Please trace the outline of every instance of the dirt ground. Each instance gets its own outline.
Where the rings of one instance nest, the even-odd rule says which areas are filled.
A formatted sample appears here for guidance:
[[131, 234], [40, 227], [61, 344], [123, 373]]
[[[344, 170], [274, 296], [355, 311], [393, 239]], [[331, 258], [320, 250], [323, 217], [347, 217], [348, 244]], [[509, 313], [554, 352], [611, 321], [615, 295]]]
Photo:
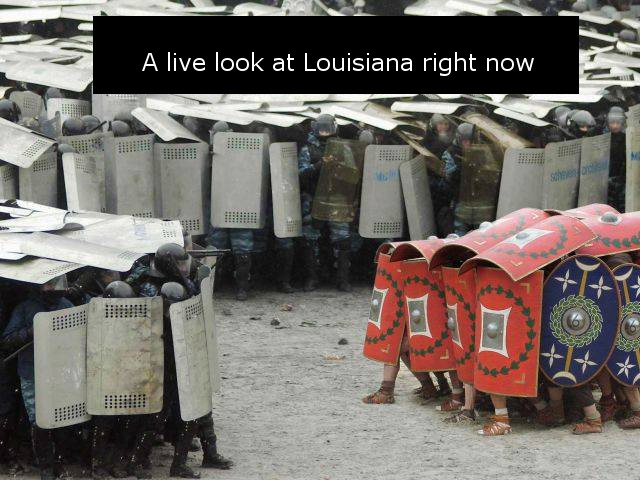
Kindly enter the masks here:
[[[628, 477], [637, 449], [638, 432], [623, 431], [610, 421], [601, 435], [573, 436], [568, 427], [547, 430], [516, 422], [512, 436], [482, 439], [470, 426], [450, 426], [442, 423], [443, 415], [435, 411], [435, 402], [423, 404], [411, 392], [418, 384], [407, 370], [400, 371], [395, 405], [364, 405], [360, 398], [378, 388], [382, 366], [364, 358], [361, 353], [371, 288], [362, 284], [351, 294], [342, 294], [327, 288], [310, 294], [300, 293], [289, 295], [263, 291], [254, 293], [248, 302], [236, 302], [231, 291], [215, 292], [218, 319], [221, 330], [222, 393], [215, 397], [214, 418], [221, 452], [235, 461], [234, 469], [228, 471], [202, 470], [203, 478], [230, 480], [263, 479], [403, 479], [507, 477], [512, 479], [603, 478]], [[167, 476], [171, 459], [169, 447], [156, 449], [153, 459], [155, 477]], [[190, 464], [197, 466], [199, 454], [191, 453]], [[283, 304], [292, 304], [292, 311], [282, 311]], [[340, 338], [345, 338], [349, 344], [338, 345]], [[280, 325], [271, 325], [276, 318]]]

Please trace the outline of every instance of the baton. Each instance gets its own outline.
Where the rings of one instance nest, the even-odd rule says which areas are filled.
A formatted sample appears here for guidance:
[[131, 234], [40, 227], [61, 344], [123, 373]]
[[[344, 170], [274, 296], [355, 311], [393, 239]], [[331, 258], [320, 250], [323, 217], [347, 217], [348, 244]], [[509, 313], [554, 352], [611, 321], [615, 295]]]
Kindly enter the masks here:
[[231, 251], [228, 249], [203, 249], [201, 250], [187, 250], [187, 253], [194, 258], [200, 258], [214, 256], [212, 257], [217, 257], [222, 256]]
[[20, 353], [28, 348], [33, 345], [33, 341], [30, 342], [24, 345], [16, 351], [7, 357], [3, 359], [3, 363], [6, 365], [9, 361], [18, 356]]
[[104, 121], [98, 125], [94, 128], [88, 132], [86, 133], [89, 134], [90, 134], [96, 131], [97, 130], [102, 128], [107, 122], [108, 121]]

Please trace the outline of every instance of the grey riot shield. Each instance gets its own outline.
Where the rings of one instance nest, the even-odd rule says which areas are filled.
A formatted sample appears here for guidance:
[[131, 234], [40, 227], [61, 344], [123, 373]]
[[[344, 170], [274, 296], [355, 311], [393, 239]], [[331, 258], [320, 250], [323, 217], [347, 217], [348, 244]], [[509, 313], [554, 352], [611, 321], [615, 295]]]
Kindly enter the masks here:
[[208, 276], [201, 281], [201, 291], [205, 326], [205, 330], [207, 341], [207, 347], [211, 387], [212, 393], [218, 393], [220, 390], [221, 377], [220, 370], [218, 340], [218, 329], [215, 317], [213, 303], [213, 293], [215, 273], [215, 263], [211, 269]]
[[297, 149], [295, 141], [286, 143], [274, 143], [270, 145], [269, 149], [273, 214], [273, 223], [275, 236], [279, 238], [298, 237], [302, 235], [302, 225], [299, 178], [298, 169]]
[[580, 174], [578, 200], [577, 206], [581, 206], [596, 203], [607, 203], [607, 199], [609, 171], [611, 134], [607, 133], [582, 139], [580, 163]]
[[180, 406], [180, 415], [183, 421], [194, 420], [203, 416], [210, 412], [212, 408], [212, 395], [210, 379], [206, 331], [201, 293], [187, 300], [172, 304], [170, 308], [170, 314]]
[[405, 211], [400, 176], [400, 165], [404, 162], [410, 160], [411, 147], [407, 145], [398, 146], [390, 145], [370, 145], [366, 147], [365, 153], [360, 210], [359, 234], [365, 238], [399, 238], [403, 236]]
[[90, 301], [87, 331], [87, 411], [93, 415], [125, 415], [158, 413], [163, 407], [164, 349], [162, 337], [163, 331], [163, 309], [161, 297], [124, 299], [118, 298], [95, 298]]
[[405, 207], [411, 240], [416, 240], [425, 239], [436, 233], [436, 227], [430, 190], [426, 162], [424, 156], [418, 156], [404, 163], [400, 167], [400, 174]]
[[0, 198], [10, 199], [18, 197], [17, 192], [18, 168], [14, 165], [8, 164], [0, 165]]
[[625, 201], [625, 212], [640, 211], [640, 127], [628, 128], [626, 130], [626, 178]]
[[518, 209], [527, 207], [534, 208], [542, 208], [543, 171], [544, 165], [544, 149], [523, 148], [525, 149], [507, 148], [504, 157], [496, 217], [499, 218]]
[[81, 100], [64, 98], [51, 98], [47, 100], [46, 108], [47, 110], [47, 118], [52, 119], [58, 111], [62, 122], [69, 118], [81, 118], [82, 116], [91, 114], [91, 103], [85, 100]]
[[57, 206], [57, 155], [55, 151], [50, 151], [41, 156], [29, 167], [19, 169], [19, 197], [20, 199], [54, 207]]
[[154, 145], [156, 211], [158, 216], [167, 219], [175, 219], [180, 221], [184, 230], [193, 235], [200, 235], [207, 232], [208, 222], [207, 208], [209, 193], [208, 145], [201, 142], [196, 143], [158, 143]]
[[325, 221], [350, 222], [355, 219], [360, 193], [364, 157], [365, 143], [353, 140], [347, 140], [336, 138], [330, 138], [327, 143], [313, 201], [311, 214], [314, 219]]
[[141, 105], [138, 95], [134, 94], [94, 94], [92, 96], [92, 112], [102, 121], [111, 121], [119, 114], [126, 114], [131, 113], [132, 110]]
[[127, 214], [147, 218], [154, 218], [154, 186], [153, 163], [153, 152], [154, 134], [123, 137], [105, 137], [105, 185], [107, 212], [117, 214]]
[[47, 120], [40, 118], [39, 121], [39, 133], [48, 137], [53, 138], [57, 138], [61, 136], [61, 130], [62, 122], [61, 117], [59, 112], [56, 112], [53, 117]]
[[485, 221], [491, 221], [495, 219], [502, 166], [502, 158], [498, 158], [489, 144], [474, 144], [464, 149], [460, 171], [460, 182], [458, 200], [458, 204], [455, 211], [455, 216], [464, 222], [473, 225], [477, 225]]
[[268, 158], [269, 138], [267, 134], [220, 132], [214, 136], [211, 189], [211, 222], [214, 227], [227, 228], [243, 228], [256, 229], [264, 227], [265, 223], [269, 178], [269, 162]]
[[41, 96], [31, 91], [14, 91], [9, 95], [9, 99], [16, 103], [20, 109], [22, 119], [37, 118], [44, 112], [44, 102]]
[[88, 211], [101, 212], [105, 211], [105, 206], [102, 202], [101, 187], [104, 183], [98, 176], [98, 170], [96, 164], [96, 159], [90, 154], [64, 153], [62, 160], [67, 203], [67, 209], [75, 211], [79, 211], [83, 210]]
[[44, 154], [49, 152], [56, 141], [35, 134], [31, 131], [25, 128], [8, 121], [0, 118], [0, 159], [23, 168], [27, 168]]
[[0, 261], [0, 278], [4, 278], [38, 284], [43, 284], [56, 277], [70, 272], [83, 267], [83, 265], [79, 264], [40, 258], [32, 258], [16, 261]]
[[548, 143], [545, 147], [545, 156], [543, 172], [543, 197], [542, 208], [549, 209], [568, 210], [577, 206], [578, 191], [580, 172], [581, 138], [569, 141]]
[[295, 16], [307, 16], [314, 15], [314, 4], [313, 0], [284, 0], [281, 7], [282, 11], [287, 12], [288, 15]]
[[34, 316], [34, 353], [36, 404], [36, 422], [39, 427], [48, 429], [68, 426], [88, 421], [92, 417], [87, 413], [86, 350], [88, 305], [49, 312], [41, 312]]

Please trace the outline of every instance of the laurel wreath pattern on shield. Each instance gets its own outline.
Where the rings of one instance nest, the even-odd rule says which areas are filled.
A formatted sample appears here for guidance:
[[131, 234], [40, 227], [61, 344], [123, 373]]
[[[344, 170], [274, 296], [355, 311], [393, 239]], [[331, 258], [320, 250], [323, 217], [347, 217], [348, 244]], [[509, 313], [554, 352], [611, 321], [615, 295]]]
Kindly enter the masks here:
[[[592, 300], [582, 296], [570, 295], [562, 299], [552, 308], [550, 326], [553, 336], [562, 344], [569, 347], [583, 347], [592, 343], [601, 334], [603, 320], [598, 305]], [[562, 326], [562, 316], [568, 309], [576, 307], [581, 308], [587, 312], [591, 319], [591, 323], [588, 329], [580, 335], [572, 335], [566, 332]]]
[[534, 328], [535, 324], [535, 320], [531, 315], [531, 308], [525, 305], [522, 297], [517, 297], [511, 289], [504, 289], [502, 286], [494, 287], [490, 284], [480, 290], [478, 294], [478, 300], [486, 294], [495, 293], [503, 296], [508, 299], [512, 299], [515, 305], [520, 307], [522, 314], [526, 317], [525, 324], [528, 328], [527, 335], [528, 340], [524, 346], [524, 351], [520, 353], [517, 360], [513, 360], [509, 366], [504, 366], [499, 370], [495, 368], [490, 369], [478, 361], [477, 365], [477, 369], [485, 375], [489, 375], [496, 377], [499, 375], [506, 375], [520, 367], [520, 364], [528, 360], [529, 354], [534, 349], [534, 340], [537, 334]]
[[[440, 289], [437, 283], [429, 281], [429, 279], [425, 277], [421, 277], [417, 276], [406, 278], [404, 282], [406, 286], [412, 283], [421, 283], [430, 288], [430, 290], [437, 293], [438, 298], [443, 299], [445, 296], [444, 292]], [[425, 356], [434, 353], [436, 348], [442, 347], [442, 343], [448, 336], [448, 332], [446, 327], [442, 333], [440, 338], [435, 340], [434, 345], [431, 345], [425, 349], [416, 350], [410, 346], [410, 353], [417, 356]], [[445, 311], [445, 319], [447, 316], [446, 309]]]
[[607, 237], [602, 237], [598, 236], [595, 241], [603, 243], [607, 247], [611, 245], [617, 248], [625, 247], [630, 248], [632, 247], [632, 244], [636, 246], [640, 244], [640, 231], [630, 237], [613, 238]]
[[[471, 312], [471, 306], [469, 302], [464, 302], [463, 297], [456, 289], [448, 285], [445, 285], [446, 290], [450, 293], [455, 296], [458, 301], [468, 313], [470, 320], [475, 321], [475, 312]], [[471, 336], [471, 341], [468, 350], [464, 354], [462, 358], [456, 360], [456, 364], [461, 366], [465, 364], [471, 357], [475, 349], [475, 328], [473, 328]]]
[[404, 301], [402, 300], [403, 292], [398, 287], [398, 282], [393, 279], [392, 275], [383, 268], [378, 271], [380, 275], [390, 281], [395, 294], [398, 299], [397, 303], [396, 318], [393, 322], [391, 327], [388, 328], [378, 336], [369, 337], [365, 335], [365, 343], [376, 344], [384, 340], [389, 336], [393, 334], [396, 328], [400, 327], [400, 320], [403, 315]]
[[516, 226], [512, 229], [507, 232], [501, 234], [493, 233], [483, 235], [485, 238], [489, 237], [498, 240], [503, 240], [513, 235], [518, 233], [524, 229], [526, 224], [524, 219], [527, 218], [523, 215], [518, 217], [518, 222]]
[[[625, 352], [629, 352], [634, 351], [640, 349], [640, 337], [633, 340], [628, 340], [620, 333], [618, 336], [617, 344], [616, 345], [618, 349]], [[632, 313], [640, 314], [640, 302], [632, 302], [625, 305], [622, 309], [621, 314], [621, 318], [626, 318], [626, 316]]]
[[557, 226], [560, 234], [560, 237], [555, 245], [550, 249], [537, 252], [526, 252], [519, 249], [505, 248], [496, 248], [495, 251], [501, 253], [512, 255], [516, 254], [520, 257], [524, 257], [528, 256], [533, 259], [537, 259], [539, 257], [546, 258], [551, 255], [555, 256], [563, 250], [567, 241], [567, 229], [559, 222], [550, 222], [554, 225]]

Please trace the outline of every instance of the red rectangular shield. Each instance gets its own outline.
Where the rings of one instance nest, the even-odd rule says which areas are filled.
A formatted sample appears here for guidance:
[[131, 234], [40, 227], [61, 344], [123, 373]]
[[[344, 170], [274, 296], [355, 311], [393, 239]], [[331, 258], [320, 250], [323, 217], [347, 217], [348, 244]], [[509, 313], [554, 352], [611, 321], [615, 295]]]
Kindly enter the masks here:
[[476, 274], [477, 305], [476, 310], [476, 364], [474, 385], [478, 390], [499, 395], [523, 397], [533, 397], [537, 396], [543, 280], [543, 271], [534, 272], [517, 282], [513, 281], [505, 271], [489, 267], [477, 267]]

